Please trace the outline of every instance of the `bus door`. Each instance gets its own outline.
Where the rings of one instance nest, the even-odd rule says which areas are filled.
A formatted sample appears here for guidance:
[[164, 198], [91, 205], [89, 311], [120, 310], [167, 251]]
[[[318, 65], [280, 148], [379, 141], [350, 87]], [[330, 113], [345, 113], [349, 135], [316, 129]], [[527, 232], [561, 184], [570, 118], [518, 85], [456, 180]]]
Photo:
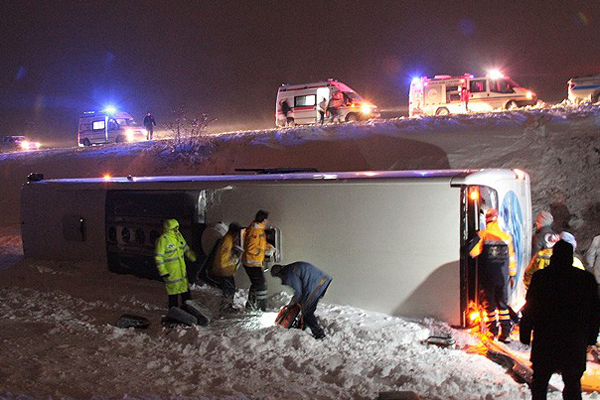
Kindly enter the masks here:
[[466, 327], [471, 327], [481, 322], [482, 313], [478, 312], [482, 309], [482, 303], [483, 299], [480, 294], [479, 279], [479, 270], [477, 260], [469, 256], [471, 242], [476, 236], [478, 231], [485, 229], [485, 214], [488, 208], [498, 208], [498, 196], [495, 190], [486, 186], [463, 186], [461, 193], [461, 250], [461, 259], [460, 263], [461, 269], [461, 326]]

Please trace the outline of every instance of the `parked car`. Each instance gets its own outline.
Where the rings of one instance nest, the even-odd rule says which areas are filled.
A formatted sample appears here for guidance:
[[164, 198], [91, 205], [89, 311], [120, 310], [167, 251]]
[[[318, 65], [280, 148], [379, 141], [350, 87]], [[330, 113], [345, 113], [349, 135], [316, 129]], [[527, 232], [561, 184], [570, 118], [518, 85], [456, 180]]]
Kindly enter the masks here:
[[28, 151], [39, 150], [41, 143], [28, 140], [25, 136], [8, 135], [4, 136], [0, 146], [0, 152], [9, 152]]
[[584, 102], [590, 102], [595, 103], [600, 100], [600, 75], [595, 75], [596, 76], [573, 77], [568, 82], [568, 98], [570, 102], [577, 104]]

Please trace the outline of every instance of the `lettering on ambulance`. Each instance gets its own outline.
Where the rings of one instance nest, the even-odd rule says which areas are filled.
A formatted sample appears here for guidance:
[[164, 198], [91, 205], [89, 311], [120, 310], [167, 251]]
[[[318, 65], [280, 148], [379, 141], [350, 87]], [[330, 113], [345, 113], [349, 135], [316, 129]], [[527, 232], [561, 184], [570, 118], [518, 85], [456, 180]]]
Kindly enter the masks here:
[[512, 236], [517, 265], [516, 284], [509, 295], [509, 303], [512, 304], [520, 298], [524, 296], [524, 288], [522, 284], [522, 278], [525, 267], [526, 269], [525, 250], [523, 240], [525, 236], [523, 221], [523, 216], [519, 199], [512, 190], [507, 192], [504, 197], [503, 202], [499, 211], [501, 219], [504, 223], [503, 229]]

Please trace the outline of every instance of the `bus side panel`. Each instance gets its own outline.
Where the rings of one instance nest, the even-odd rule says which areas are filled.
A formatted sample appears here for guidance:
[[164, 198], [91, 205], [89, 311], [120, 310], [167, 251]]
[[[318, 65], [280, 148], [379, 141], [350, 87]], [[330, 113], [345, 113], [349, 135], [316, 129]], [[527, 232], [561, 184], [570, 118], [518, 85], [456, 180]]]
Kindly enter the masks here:
[[[337, 182], [329, 184], [305, 184], [233, 185], [233, 189], [222, 194], [220, 202], [212, 205], [207, 212], [208, 222], [235, 221], [247, 226], [258, 209], [267, 209], [270, 213], [269, 224], [281, 229], [282, 253], [282, 264], [307, 260], [334, 277], [324, 301], [349, 305], [393, 315], [439, 318], [453, 324], [460, 324], [460, 188], [450, 188], [448, 182], [430, 182], [426, 184], [412, 183], [365, 183]], [[270, 291], [280, 291], [281, 287], [270, 280]], [[239, 282], [247, 281], [242, 270]]]
[[23, 249], [25, 256], [46, 259], [69, 260], [104, 261], [106, 257], [106, 249], [104, 227], [104, 215], [105, 191], [101, 189], [92, 189], [88, 190], [75, 187], [61, 189], [43, 184], [24, 185], [21, 194], [22, 230]]

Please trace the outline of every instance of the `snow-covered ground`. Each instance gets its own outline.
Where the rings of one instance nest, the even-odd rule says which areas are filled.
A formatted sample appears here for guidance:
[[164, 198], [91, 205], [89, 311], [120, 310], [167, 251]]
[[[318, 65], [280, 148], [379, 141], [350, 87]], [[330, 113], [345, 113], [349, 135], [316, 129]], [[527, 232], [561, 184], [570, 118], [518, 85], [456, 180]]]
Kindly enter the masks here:
[[[436, 321], [411, 321], [324, 302], [317, 311], [329, 336], [323, 341], [316, 341], [306, 332], [273, 327], [274, 314], [217, 319], [207, 327], [165, 329], [159, 322], [165, 310], [166, 297], [162, 283], [107, 272], [101, 263], [64, 263], [39, 260], [22, 260], [19, 227], [19, 189], [29, 172], [42, 172], [48, 177], [91, 177], [110, 173], [114, 175], [217, 174], [234, 172], [235, 168], [266, 167], [315, 167], [322, 171], [451, 168], [519, 167], [531, 174], [534, 212], [547, 208], [555, 214], [557, 226], [575, 233], [584, 251], [592, 236], [600, 231], [600, 105], [574, 107], [562, 106], [497, 113], [373, 121], [362, 123], [233, 133], [214, 135], [184, 149], [175, 149], [168, 141], [78, 149], [57, 149], [24, 154], [0, 154], [0, 245], [0, 398], [44, 399], [49, 398], [93, 398], [298, 399], [376, 399], [381, 391], [413, 391], [425, 399], [529, 399], [529, 388], [514, 381], [502, 367], [477, 354], [466, 351], [477, 343], [467, 332], [452, 331], [457, 341], [456, 350], [424, 344], [429, 335], [451, 329]], [[114, 327], [119, 317], [126, 312], [146, 317], [152, 322], [149, 330], [125, 330]], [[218, 292], [211, 288], [194, 288], [193, 295], [215, 310]], [[272, 312], [285, 303], [287, 294], [271, 299]], [[235, 301], [241, 306], [245, 292], [240, 291]], [[585, 394], [585, 399], [600, 399], [599, 394]], [[561, 394], [553, 393], [548, 398], [559, 399]]]
[[[93, 263], [62, 263], [37, 260], [18, 261], [20, 248], [13, 243], [18, 239], [18, 228], [2, 228], [0, 263], [3, 279], [0, 288], [0, 398], [44, 399], [49, 398], [146, 398], [253, 399], [376, 399], [381, 391], [413, 391], [425, 399], [528, 399], [528, 387], [516, 383], [502, 367], [477, 354], [424, 344], [431, 334], [451, 329], [434, 321], [414, 322], [339, 305], [321, 304], [317, 312], [329, 336], [324, 341], [316, 341], [307, 331], [289, 330], [274, 326], [275, 311], [290, 298], [284, 293], [271, 299], [271, 312], [254, 316], [245, 315], [214, 320], [208, 327], [182, 327], [170, 329], [162, 327], [160, 320], [165, 311], [166, 295], [160, 282], [109, 273], [102, 265]], [[152, 322], [148, 330], [121, 329], [114, 326], [119, 317], [126, 313], [144, 316]], [[203, 287], [193, 289], [193, 297], [200, 299], [217, 314], [219, 292], [213, 288]], [[474, 343], [468, 334], [454, 331], [459, 348]], [[241, 289], [236, 296], [236, 305], [241, 308], [245, 294]]]

